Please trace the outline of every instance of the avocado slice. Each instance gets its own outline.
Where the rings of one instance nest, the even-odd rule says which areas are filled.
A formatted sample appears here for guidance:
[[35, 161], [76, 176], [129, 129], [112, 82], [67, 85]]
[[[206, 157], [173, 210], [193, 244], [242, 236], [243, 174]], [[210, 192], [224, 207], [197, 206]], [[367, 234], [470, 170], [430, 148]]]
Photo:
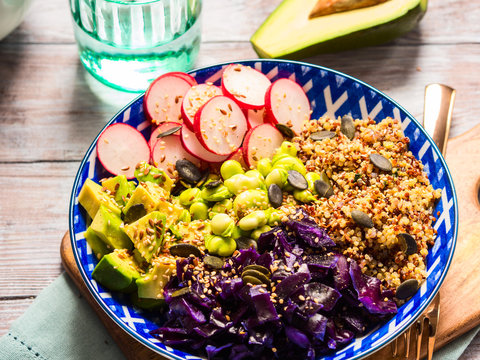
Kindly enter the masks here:
[[428, 0], [391, 0], [372, 6], [341, 12], [337, 12], [329, 15], [310, 18], [310, 14], [315, 7], [318, 0], [284, 0], [277, 8], [265, 21], [255, 33], [250, 40], [255, 50], [260, 57], [271, 58], [283, 58], [296, 59], [308, 57], [320, 53], [327, 53], [380, 44], [391, 40], [413, 29], [426, 12]]
[[131, 252], [125, 249], [117, 249], [113, 252], [105, 255], [99, 262], [92, 273], [92, 278], [99, 282], [103, 286], [108, 289], [114, 291], [119, 291], [129, 293], [136, 290], [136, 280], [141, 277], [138, 267], [134, 261]]
[[96, 258], [99, 260], [105, 255], [111, 252], [111, 250], [110, 250], [102, 239], [96, 235], [95, 231], [89, 226], [86, 231], [84, 235], [85, 239], [92, 249], [93, 253], [94, 253]]
[[139, 298], [137, 292], [132, 292], [130, 295], [130, 300], [135, 307], [146, 310], [157, 310], [162, 308], [166, 306], [166, 301], [163, 299], [161, 299]]
[[124, 228], [125, 232], [134, 244], [135, 248], [139, 250], [141, 256], [149, 263], [161, 247], [163, 242], [166, 224], [166, 216], [158, 211], [153, 211], [134, 222], [125, 226]]
[[109, 191], [112, 195], [117, 203], [124, 206], [135, 189], [135, 183], [131, 181], [128, 181], [125, 175], [119, 175], [114, 177], [107, 179], [102, 182], [102, 187]]
[[175, 274], [176, 262], [174, 258], [170, 256], [160, 256], [153, 259], [151, 267], [148, 273], [136, 280], [136, 284], [138, 289], [138, 297], [142, 299], [164, 299], [163, 288], [170, 279], [171, 276]]
[[100, 207], [91, 224], [90, 227], [94, 232], [106, 245], [107, 249], [132, 249], [133, 245], [129, 238], [124, 232], [121, 218], [107, 207], [101, 204]]
[[151, 165], [146, 162], [142, 162], [137, 165], [135, 170], [134, 175], [139, 182], [148, 182], [155, 183], [159, 185], [168, 192], [170, 192], [173, 185], [173, 181], [164, 171], [157, 168]]
[[78, 196], [78, 201], [84, 208], [92, 219], [94, 218], [101, 205], [103, 205], [109, 209], [115, 214], [120, 215], [121, 211], [119, 207], [112, 197], [110, 197], [107, 193], [102, 191], [102, 186], [87, 178]]

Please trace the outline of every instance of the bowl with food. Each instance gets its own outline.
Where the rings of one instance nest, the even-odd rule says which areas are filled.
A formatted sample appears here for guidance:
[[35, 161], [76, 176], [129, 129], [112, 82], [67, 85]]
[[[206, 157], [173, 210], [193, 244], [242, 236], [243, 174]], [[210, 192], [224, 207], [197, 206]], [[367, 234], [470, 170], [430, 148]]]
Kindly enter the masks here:
[[431, 302], [441, 286], [453, 256], [457, 230], [457, 205], [453, 182], [442, 155], [419, 123], [402, 107], [375, 88], [340, 72], [305, 63], [276, 60], [252, 60], [215, 65], [185, 73], [167, 73], [154, 81], [145, 94], [133, 101], [112, 118], [91, 144], [81, 164], [74, 183], [70, 205], [70, 233], [75, 259], [88, 289], [105, 312], [127, 333], [159, 354], [174, 359], [270, 358], [359, 359], [379, 349], [407, 329]]

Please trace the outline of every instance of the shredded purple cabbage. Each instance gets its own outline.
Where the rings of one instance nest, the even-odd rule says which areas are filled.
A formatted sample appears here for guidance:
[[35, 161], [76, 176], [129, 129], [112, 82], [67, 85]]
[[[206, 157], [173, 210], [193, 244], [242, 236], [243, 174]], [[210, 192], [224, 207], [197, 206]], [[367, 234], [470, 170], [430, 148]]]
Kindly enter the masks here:
[[[356, 262], [342, 255], [327, 251], [336, 245], [324, 230], [305, 217], [302, 221], [289, 220], [281, 226], [261, 235], [258, 241], [258, 252], [253, 248], [239, 251], [226, 261], [221, 271], [208, 271], [192, 257], [178, 260], [176, 277], [166, 285], [164, 292], [169, 311], [164, 326], [151, 332], [165, 344], [200, 354], [207, 354], [209, 359], [269, 359], [273, 358], [312, 359], [345, 346], [355, 337], [364, 333], [375, 324], [388, 318], [398, 311], [392, 293], [382, 290], [378, 279], [364, 275]], [[271, 270], [271, 285], [244, 285], [240, 277], [244, 267], [253, 264], [261, 265]], [[189, 286], [189, 291], [180, 296], [171, 296], [175, 291]]]

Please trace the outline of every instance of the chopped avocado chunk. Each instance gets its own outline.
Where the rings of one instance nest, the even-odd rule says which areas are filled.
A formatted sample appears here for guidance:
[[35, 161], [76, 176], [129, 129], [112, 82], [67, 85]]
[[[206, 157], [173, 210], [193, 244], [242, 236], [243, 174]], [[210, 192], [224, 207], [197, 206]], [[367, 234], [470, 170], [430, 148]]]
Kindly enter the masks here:
[[136, 283], [138, 288], [138, 297], [144, 299], [164, 299], [163, 288], [169, 280], [171, 276], [175, 274], [176, 262], [173, 257], [165, 256], [160, 256], [152, 259], [152, 265], [148, 273], [137, 279]]
[[319, 0], [284, 0], [264, 22], [251, 38], [251, 42], [255, 50], [260, 57], [271, 58], [303, 58], [320, 53], [327, 53], [380, 44], [391, 40], [413, 29], [425, 14], [427, 6], [427, 0], [391, 0], [371, 6], [341, 12], [337, 12], [323, 16], [310, 16]]
[[166, 224], [166, 216], [158, 211], [153, 211], [136, 221], [124, 227], [125, 232], [132, 241], [136, 249], [138, 249], [141, 255], [146, 261], [150, 263], [152, 259], [157, 253], [163, 244], [163, 240]]
[[175, 239], [180, 240], [177, 242], [175, 241], [164, 245], [165, 248], [169, 248], [169, 247], [178, 243], [184, 243], [193, 245], [205, 252], [204, 237], [211, 234], [211, 228], [210, 223], [202, 220], [194, 220], [189, 223], [181, 222], [177, 224], [170, 227]]
[[142, 162], [137, 165], [134, 175], [137, 178], [139, 182], [150, 182], [155, 183], [159, 185], [168, 192], [170, 192], [173, 185], [173, 180], [163, 171], [151, 165], [146, 162]]
[[107, 289], [114, 291], [120, 291], [128, 293], [136, 290], [136, 280], [140, 277], [140, 273], [131, 253], [131, 252], [125, 249], [120, 249], [104, 256], [97, 265], [92, 273], [92, 277]]
[[109, 190], [112, 195], [117, 203], [124, 206], [135, 189], [135, 183], [127, 180], [126, 175], [120, 175], [104, 180], [102, 183], [103, 188]]
[[123, 224], [121, 219], [118, 215], [114, 213], [108, 208], [103, 205], [101, 205], [90, 226], [90, 227], [94, 232], [106, 245], [108, 249], [131, 249], [133, 245], [128, 236], [127, 236], [122, 228]]
[[84, 184], [79, 194], [78, 199], [79, 203], [84, 207], [90, 217], [93, 219], [97, 213], [97, 212], [102, 204], [109, 209], [115, 214], [120, 215], [121, 211], [119, 207], [115, 202], [113, 198], [108, 195], [107, 193], [102, 191], [102, 186], [101, 186], [90, 179], [87, 179]]
[[130, 295], [130, 299], [133, 305], [141, 309], [148, 310], [157, 310], [165, 306], [166, 306], [166, 301], [163, 299], [161, 299], [139, 298], [137, 292], [132, 292]]
[[87, 242], [90, 246], [91, 247], [94, 254], [97, 259], [101, 259], [104, 255], [108, 254], [111, 250], [109, 250], [106, 244], [101, 238], [97, 236], [94, 230], [90, 227], [88, 227], [84, 235]]

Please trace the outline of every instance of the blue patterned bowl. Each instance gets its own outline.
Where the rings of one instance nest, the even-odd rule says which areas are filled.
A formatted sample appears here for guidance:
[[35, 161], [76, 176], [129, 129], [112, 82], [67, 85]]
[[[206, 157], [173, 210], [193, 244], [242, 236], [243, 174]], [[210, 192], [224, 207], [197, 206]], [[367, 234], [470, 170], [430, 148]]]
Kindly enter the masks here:
[[[253, 60], [239, 62], [254, 67], [273, 80], [287, 77], [301, 84], [311, 102], [313, 112], [312, 117], [317, 118], [323, 115], [339, 116], [349, 113], [354, 117], [371, 118], [379, 121], [389, 116], [400, 120], [405, 134], [410, 140], [410, 149], [415, 156], [423, 162], [425, 170], [433, 187], [442, 189], [442, 196], [434, 211], [438, 215], [434, 227], [438, 232], [438, 237], [427, 258], [428, 277], [419, 290], [398, 312], [391, 320], [362, 337], [356, 339], [350, 345], [324, 358], [333, 360], [346, 359], [358, 359], [374, 352], [392, 340], [410, 326], [433, 299], [445, 277], [453, 256], [456, 241], [458, 220], [457, 200], [452, 179], [446, 164], [438, 148], [419, 123], [404, 109], [390, 98], [374, 88], [356, 79], [342, 73], [318, 66], [297, 62], [274, 60]], [[121, 294], [114, 294], [104, 289], [92, 279], [91, 275], [97, 261], [85, 239], [86, 221], [78, 203], [78, 194], [87, 177], [96, 181], [108, 175], [97, 160], [95, 148], [98, 139], [98, 135], [89, 148], [81, 164], [74, 183], [70, 204], [69, 227], [73, 250], [76, 261], [86, 285], [98, 303], [119, 326], [144, 345], [165, 356], [174, 359], [196, 359], [199, 358], [164, 345], [148, 333], [157, 328], [165, 319], [154, 317], [131, 306], [128, 298]], [[142, 106], [143, 95], [122, 109], [108, 124], [125, 122], [139, 129], [148, 139], [151, 130], [149, 122], [145, 120]], [[222, 71], [227, 64], [221, 64], [196, 70], [191, 73], [199, 83], [209, 81], [219, 85]]]

